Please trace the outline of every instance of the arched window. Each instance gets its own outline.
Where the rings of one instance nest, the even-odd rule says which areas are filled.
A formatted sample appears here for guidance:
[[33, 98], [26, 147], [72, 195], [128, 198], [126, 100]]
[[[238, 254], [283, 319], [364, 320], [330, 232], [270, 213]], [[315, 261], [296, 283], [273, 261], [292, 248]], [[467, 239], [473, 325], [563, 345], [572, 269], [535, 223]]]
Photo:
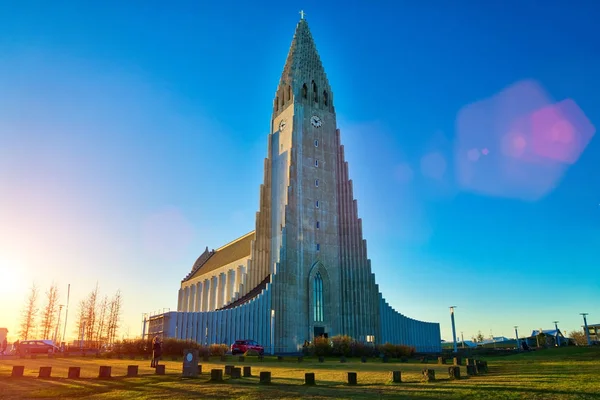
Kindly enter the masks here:
[[312, 86], [313, 92], [314, 102], [318, 102], [318, 97], [317, 86], [315, 82], [313, 80], [312, 82]]
[[323, 101], [325, 106], [329, 105], [328, 104], [328, 95], [327, 91], [324, 91], [323, 94]]
[[291, 100], [292, 98], [292, 90], [291, 86], [289, 86], [287, 87], [288, 91], [288, 100]]
[[320, 272], [317, 272], [314, 278], [314, 322], [323, 322], [324, 318], [323, 307], [323, 281]]
[[305, 99], [307, 98], [307, 88], [306, 84], [303, 84], [302, 91], [302, 98]]
[[279, 109], [279, 98], [280, 97], [276, 96], [275, 103], [275, 110], [278, 111]]

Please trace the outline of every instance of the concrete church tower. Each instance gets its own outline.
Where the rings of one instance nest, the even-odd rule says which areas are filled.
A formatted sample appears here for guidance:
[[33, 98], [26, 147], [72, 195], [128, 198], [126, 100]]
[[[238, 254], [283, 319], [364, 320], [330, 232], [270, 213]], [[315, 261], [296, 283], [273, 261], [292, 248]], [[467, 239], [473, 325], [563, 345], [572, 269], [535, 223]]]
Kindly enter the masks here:
[[439, 324], [413, 320], [397, 312], [385, 302], [375, 282], [362, 233], [362, 228], [336, 121], [334, 97], [306, 20], [302, 18], [298, 23], [274, 99], [267, 155], [264, 161], [264, 179], [260, 189], [260, 203], [255, 230], [216, 250], [205, 249], [181, 284], [177, 311], [150, 317], [148, 333], [194, 340], [204, 344], [217, 343], [231, 344], [236, 339], [253, 339], [278, 353], [300, 351], [305, 340], [311, 341], [318, 336], [348, 335], [361, 342], [406, 344], [415, 346], [418, 351], [440, 351]]
[[362, 237], [362, 230], [344, 156], [336, 121], [334, 97], [306, 20], [301, 18], [296, 30], [275, 97], [269, 146], [269, 160], [271, 167], [271, 189], [271, 262], [275, 267], [276, 275], [273, 280], [273, 308], [280, 317], [276, 319], [276, 337], [280, 338], [283, 348], [324, 333], [330, 335], [345, 334], [364, 341], [368, 336], [379, 337], [377, 316], [378, 292], [366, 253], [366, 243]]

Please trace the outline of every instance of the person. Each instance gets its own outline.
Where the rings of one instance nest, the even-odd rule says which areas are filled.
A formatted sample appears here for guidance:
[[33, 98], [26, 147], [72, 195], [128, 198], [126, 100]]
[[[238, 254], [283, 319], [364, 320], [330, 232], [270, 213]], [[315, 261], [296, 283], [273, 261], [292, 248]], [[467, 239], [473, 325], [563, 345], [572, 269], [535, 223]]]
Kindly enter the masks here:
[[157, 335], [153, 340], [153, 353], [152, 357], [151, 366], [152, 368], [156, 368], [162, 354], [162, 345], [159, 337]]
[[3, 355], [5, 355], [6, 350], [8, 346], [7, 338], [5, 337], [1, 344], [0, 353]]

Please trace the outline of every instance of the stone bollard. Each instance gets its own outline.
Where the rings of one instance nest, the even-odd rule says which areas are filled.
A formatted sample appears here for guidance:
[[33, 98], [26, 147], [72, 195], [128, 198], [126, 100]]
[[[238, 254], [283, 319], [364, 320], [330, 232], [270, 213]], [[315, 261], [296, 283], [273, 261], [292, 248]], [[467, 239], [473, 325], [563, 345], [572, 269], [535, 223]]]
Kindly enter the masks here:
[[245, 357], [243, 356], [239, 356], [239, 362], [244, 362], [245, 361]]
[[198, 375], [201, 375], [202, 373], [202, 365], [200, 364], [197, 365], [198, 371]]
[[13, 366], [11, 376], [12, 377], [14, 378], [23, 377], [24, 373], [24, 366]]
[[435, 381], [435, 370], [431, 369], [423, 369], [422, 372], [422, 381], [426, 382], [430, 382]]
[[298, 356], [297, 362], [298, 360], [299, 364], [301, 362], [303, 362], [303, 356]]
[[326, 360], [324, 358], [323, 356], [319, 356], [318, 359], [319, 362], [322, 363]]
[[438, 364], [442, 365], [445, 364], [445, 358], [443, 357], [438, 357]]
[[347, 376], [348, 385], [357, 385], [357, 373], [355, 372], [349, 372], [348, 371]]
[[277, 356], [277, 360], [281, 362], [282, 360], [283, 362], [283, 356]]
[[80, 367], [69, 367], [68, 372], [68, 378], [71, 379], [76, 379], [80, 378]]
[[315, 374], [313, 373], [305, 373], [305, 385], [315, 385]]
[[251, 377], [252, 375], [251, 371], [251, 367], [249, 366], [244, 366], [243, 369], [243, 376], [246, 377]]
[[478, 373], [487, 373], [488, 371], [487, 365], [487, 361], [483, 361], [477, 360], [476, 363], [476, 365]]
[[449, 367], [448, 368], [448, 375], [450, 380], [460, 379], [460, 367], [458, 366], [451, 366]]
[[236, 367], [233, 365], [225, 365], [224, 370], [225, 371], [225, 375], [231, 375], [232, 373], [233, 368]]
[[41, 378], [49, 378], [51, 377], [51, 373], [52, 367], [40, 367], [38, 377]]
[[394, 383], [401, 383], [401, 371], [392, 371], [391, 374], [391, 381]]
[[361, 362], [364, 363], [368, 362], [367, 361], [367, 357], [366, 356], [362, 356], [361, 358]]
[[210, 381], [217, 382], [222, 382], [223, 380], [223, 370], [219, 369], [211, 369], [211, 377]]
[[262, 384], [270, 384], [271, 382], [271, 372], [267, 371], [261, 371], [259, 377], [259, 383]]
[[137, 377], [139, 368], [138, 365], [128, 365], [127, 370], [127, 377]]
[[111, 366], [100, 366], [99, 369], [99, 378], [108, 379], [106, 378], [111, 378]]
[[462, 365], [462, 361], [461, 357], [454, 357], [453, 360], [453, 365], [458, 366]]
[[233, 367], [231, 373], [231, 378], [234, 379], [240, 379], [241, 377], [241, 367]]
[[160, 365], [156, 365], [155, 369], [156, 373], [156, 375], [165, 375], [165, 365], [163, 364], [158, 364]]
[[340, 359], [340, 363], [346, 363], [346, 361], [347, 361], [345, 356], [341, 356]]
[[473, 365], [466, 365], [466, 367], [467, 375], [472, 376], [478, 375], [477, 374], [476, 367]]

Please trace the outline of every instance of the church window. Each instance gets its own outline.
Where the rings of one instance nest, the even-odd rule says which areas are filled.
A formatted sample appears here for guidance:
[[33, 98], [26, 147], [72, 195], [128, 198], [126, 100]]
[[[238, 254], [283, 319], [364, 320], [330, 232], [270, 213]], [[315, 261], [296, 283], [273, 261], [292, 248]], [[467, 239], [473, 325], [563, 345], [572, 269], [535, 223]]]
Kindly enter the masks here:
[[314, 145], [315, 143], [315, 147], [318, 147], [318, 140], [315, 140]]
[[288, 91], [288, 100], [291, 100], [292, 98], [292, 90], [291, 86], [289, 86], [287, 87]]
[[323, 94], [323, 101], [325, 106], [329, 105], [328, 104], [328, 95], [327, 91], [324, 91]]
[[278, 111], [279, 109], [279, 98], [277, 95], [275, 102], [275, 110]]
[[319, 180], [317, 180], [319, 179], [315, 180], [315, 186], [318, 187], [319, 185]]
[[307, 88], [306, 84], [303, 84], [302, 91], [302, 98], [306, 99], [307, 97]]
[[317, 200], [315, 204], [316, 208], [319, 208], [319, 201]]
[[318, 167], [318, 160], [315, 160], [315, 167]]
[[316, 245], [316, 250], [319, 251], [320, 251], [320, 245], [318, 242]]
[[320, 272], [317, 272], [314, 278], [313, 286], [314, 292], [314, 320], [317, 322], [321, 322], [324, 320], [323, 305], [323, 281]]
[[316, 221], [316, 229], [319, 229], [320, 227], [320, 222], [318, 221]]
[[317, 86], [315, 82], [313, 81], [312, 80], [313, 97], [314, 102], [318, 102], [318, 97]]

